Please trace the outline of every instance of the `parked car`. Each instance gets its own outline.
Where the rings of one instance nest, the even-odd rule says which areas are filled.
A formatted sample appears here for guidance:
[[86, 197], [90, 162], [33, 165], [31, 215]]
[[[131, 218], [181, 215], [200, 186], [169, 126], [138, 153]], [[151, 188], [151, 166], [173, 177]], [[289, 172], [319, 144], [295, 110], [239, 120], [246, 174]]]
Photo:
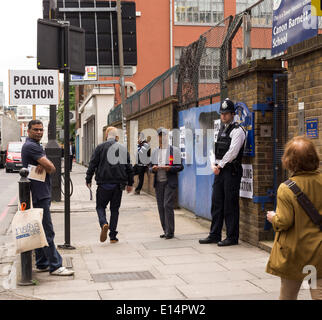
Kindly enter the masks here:
[[9, 142], [8, 145], [6, 155], [6, 163], [5, 161], [6, 172], [19, 171], [22, 167], [21, 151], [23, 144], [22, 142]]

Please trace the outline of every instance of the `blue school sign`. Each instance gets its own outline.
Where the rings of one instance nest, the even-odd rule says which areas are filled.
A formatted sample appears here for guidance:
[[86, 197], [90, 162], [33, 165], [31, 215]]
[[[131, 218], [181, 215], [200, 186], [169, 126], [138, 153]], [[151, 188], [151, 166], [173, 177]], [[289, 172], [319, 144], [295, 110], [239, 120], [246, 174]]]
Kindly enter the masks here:
[[289, 47], [302, 41], [313, 37], [317, 35], [318, 25], [318, 21], [316, 16], [311, 16], [311, 0], [274, 0], [273, 9], [272, 47], [272, 56], [285, 51]]

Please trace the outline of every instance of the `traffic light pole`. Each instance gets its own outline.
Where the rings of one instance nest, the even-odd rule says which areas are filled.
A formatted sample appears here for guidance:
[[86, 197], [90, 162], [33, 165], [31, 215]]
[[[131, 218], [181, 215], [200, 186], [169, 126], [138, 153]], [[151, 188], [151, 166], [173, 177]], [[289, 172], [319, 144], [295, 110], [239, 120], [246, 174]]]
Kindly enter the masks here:
[[118, 37], [118, 41], [119, 57], [120, 75], [121, 97], [121, 114], [122, 120], [123, 140], [125, 145], [127, 145], [127, 137], [126, 124], [126, 120], [124, 116], [125, 93], [125, 89], [124, 88], [125, 84], [124, 75], [124, 65], [123, 44], [123, 40], [122, 21], [122, 17], [121, 0], [117, 0], [117, 15]]
[[64, 202], [65, 214], [65, 245], [60, 245], [57, 247], [64, 249], [75, 249], [75, 247], [71, 246], [70, 242], [70, 165], [69, 161], [70, 155], [70, 146], [69, 142], [70, 138], [69, 108], [69, 83], [70, 73], [69, 54], [68, 50], [69, 36], [69, 25], [64, 25], [64, 82], [64, 181], [64, 196], [65, 204]]
[[[57, 142], [56, 137], [56, 127], [57, 115], [56, 117], [57, 109], [57, 105], [50, 105], [50, 111], [48, 131], [48, 142], [45, 149], [46, 151], [46, 155], [51, 162], [55, 165], [56, 171], [52, 176], [52, 182], [51, 199], [54, 201], [61, 202], [61, 149]], [[55, 19], [55, 12], [57, 5], [57, 0], [50, 0], [49, 19]]]

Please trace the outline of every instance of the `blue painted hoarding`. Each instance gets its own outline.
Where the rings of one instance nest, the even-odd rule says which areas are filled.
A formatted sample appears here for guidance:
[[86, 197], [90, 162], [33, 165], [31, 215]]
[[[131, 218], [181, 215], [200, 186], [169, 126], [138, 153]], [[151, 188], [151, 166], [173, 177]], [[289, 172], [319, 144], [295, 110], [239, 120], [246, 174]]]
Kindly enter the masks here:
[[[189, 140], [186, 133], [181, 134], [180, 145], [183, 159], [184, 169], [179, 175], [178, 201], [179, 206], [187, 209], [204, 218], [211, 219], [211, 207], [212, 187], [214, 180], [214, 175], [209, 162], [209, 153], [213, 148], [216, 131], [215, 127], [220, 121], [220, 103], [184, 110], [179, 112], [179, 121], [178, 125], [181, 132], [185, 132], [188, 128], [191, 135]], [[249, 110], [245, 104], [241, 102], [235, 103], [236, 111], [235, 121], [239, 122], [247, 132], [247, 141], [244, 154], [246, 156], [254, 156], [254, 115]]]
[[318, 25], [318, 20], [316, 16], [311, 16], [311, 0], [274, 0], [273, 9], [272, 47], [271, 55], [273, 56], [283, 52], [289, 47], [317, 35]]

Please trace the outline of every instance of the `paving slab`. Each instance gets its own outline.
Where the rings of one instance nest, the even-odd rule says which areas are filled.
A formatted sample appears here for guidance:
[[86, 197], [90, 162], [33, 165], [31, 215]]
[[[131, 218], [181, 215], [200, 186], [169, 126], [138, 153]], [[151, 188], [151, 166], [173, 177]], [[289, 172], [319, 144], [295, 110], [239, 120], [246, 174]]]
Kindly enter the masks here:
[[159, 241], [144, 242], [143, 244], [146, 249], [168, 249], [175, 248], [192, 247], [194, 242], [193, 240], [179, 240], [174, 238], [172, 239], [166, 240], [162, 239]]
[[258, 258], [254, 259], [250, 259], [252, 260], [247, 259], [239, 260], [226, 260], [223, 262], [217, 262], [219, 263], [224, 267], [229, 270], [238, 270], [242, 269], [247, 271], [248, 267], [262, 267], [266, 265], [268, 258]]
[[195, 274], [207, 272], [226, 271], [228, 270], [226, 269], [218, 263], [214, 262], [209, 262], [204, 264], [202, 263], [198, 263], [180, 264], [161, 266], [156, 266], [155, 268], [162, 274], [175, 274], [179, 275], [186, 274]]
[[146, 250], [141, 250], [137, 251], [143, 256], [148, 257], [167, 257], [179, 255], [198, 255], [199, 253], [196, 249], [187, 247], [188, 248], [176, 248], [166, 249]]
[[113, 289], [119, 289], [134, 288], [139, 287], [143, 288], [150, 287], [168, 287], [172, 286], [183, 285], [187, 283], [184, 281], [179, 277], [175, 275], [171, 275], [170, 277], [165, 277], [161, 279], [157, 279], [149, 280], [151, 279], [143, 280], [121, 281], [114, 281], [110, 283]]
[[[46, 300], [101, 300], [101, 298], [98, 291], [78, 291], [76, 292], [66, 292], [63, 294], [56, 294], [55, 292], [47, 293], [43, 293], [37, 298], [40, 298]], [[37, 297], [36, 294], [35, 297]]]
[[264, 292], [263, 290], [259, 288], [247, 281], [231, 281], [228, 286], [227, 283], [219, 282], [207, 284], [181, 285], [177, 286], [177, 287], [186, 297], [190, 298], [207, 297], [226, 296], [251, 294], [260, 294]]
[[188, 284], [213, 283], [222, 282], [230, 283], [232, 281], [237, 281], [257, 279], [257, 277], [245, 271], [241, 270], [235, 270], [233, 271], [224, 271], [208, 272], [189, 274], [180, 274], [180, 278], [181, 278]]
[[141, 287], [120, 289], [110, 290], [99, 290], [99, 294], [102, 300], [164, 300], [183, 299], [186, 297], [173, 286], [167, 287]]
[[34, 295], [37, 296], [54, 293], [58, 296], [59, 294], [62, 298], [66, 293], [70, 293], [88, 291], [109, 290], [113, 289], [112, 288], [109, 282], [99, 283], [94, 283], [93, 281], [77, 280], [72, 281], [67, 281], [59, 283], [42, 286], [37, 286], [34, 290]]
[[165, 265], [180, 264], [187, 263], [185, 264], [195, 263], [199, 263], [216, 262], [225, 261], [224, 259], [215, 254], [193, 254], [181, 255], [177, 254], [179, 255], [173, 256], [159, 257], [158, 259], [164, 263]]

